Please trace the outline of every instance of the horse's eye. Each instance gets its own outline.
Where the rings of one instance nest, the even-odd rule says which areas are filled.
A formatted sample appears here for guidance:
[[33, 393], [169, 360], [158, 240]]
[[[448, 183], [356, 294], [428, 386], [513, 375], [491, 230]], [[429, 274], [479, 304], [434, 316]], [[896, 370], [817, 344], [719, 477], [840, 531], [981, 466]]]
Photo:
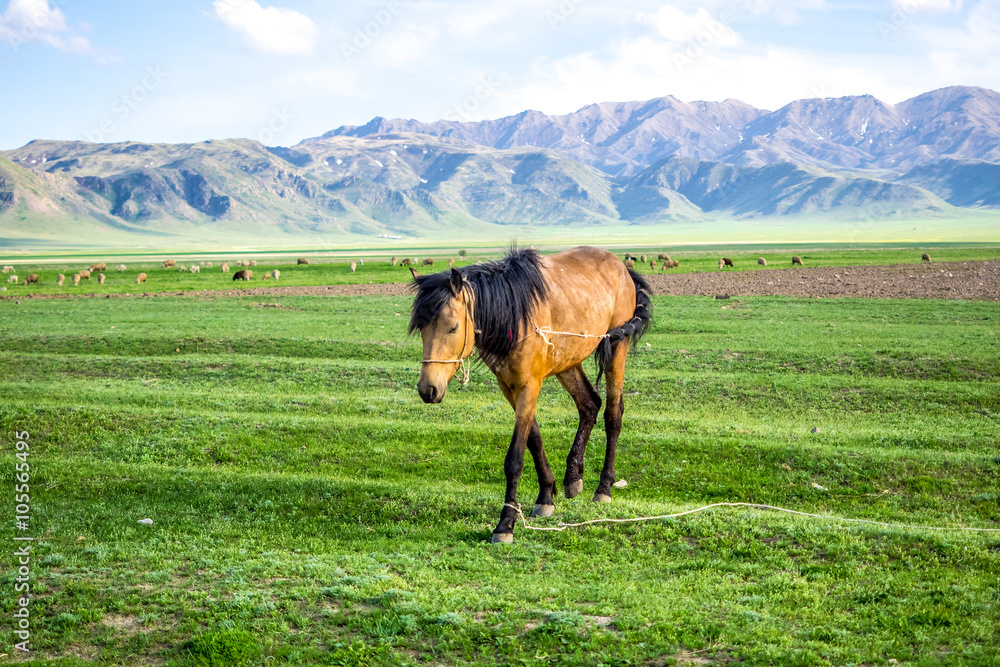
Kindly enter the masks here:
[[456, 323], [448, 332], [449, 334], [456, 333], [458, 329], [458, 324]]

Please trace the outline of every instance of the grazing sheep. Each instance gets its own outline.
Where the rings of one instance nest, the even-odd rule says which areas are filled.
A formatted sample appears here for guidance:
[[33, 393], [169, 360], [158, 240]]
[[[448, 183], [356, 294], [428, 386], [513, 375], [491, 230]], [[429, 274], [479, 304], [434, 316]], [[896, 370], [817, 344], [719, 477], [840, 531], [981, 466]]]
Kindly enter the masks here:
[[647, 256], [644, 254], [640, 256], [640, 261], [643, 263], [647, 263]]
[[85, 279], [89, 280], [91, 277], [91, 273], [90, 271], [85, 269], [85, 270], [78, 271], [81, 278], [81, 279]]
[[391, 263], [392, 267], [396, 267], [399, 261], [397, 256], [393, 256], [391, 259]]
[[425, 258], [421, 264], [423, 266], [433, 266], [434, 262], [435, 261], [431, 258]]
[[220, 268], [222, 273], [228, 273], [229, 271], [229, 267], [226, 263], [222, 263]]
[[362, 266], [364, 266], [364, 260], [362, 259], [359, 260], [359, 265]]
[[725, 264], [724, 260], [720, 258], [718, 261], [718, 266], [719, 270], [723, 270], [725, 266]]
[[657, 258], [657, 259], [670, 261], [668, 260], [670, 260], [669, 256], [665, 253], [660, 253]]
[[34, 284], [39, 284], [39, 274], [28, 274], [24, 280], [23, 285]]
[[7, 274], [13, 271], [14, 271], [14, 267], [9, 265], [6, 265], [2, 267], [2, 273]]
[[249, 280], [246, 270], [236, 271], [233, 275], [233, 281], [241, 280], [245, 281]]
[[449, 267], [454, 267], [455, 263], [455, 259], [454, 258], [450, 258], [448, 264]]
[[176, 260], [170, 259], [166, 260], [165, 259], [163, 263], [162, 264], [162, 268], [172, 268], [176, 266]]
[[14, 284], [18, 283], [19, 279], [17, 275], [15, 274], [16, 275], [11, 275], [8, 279], [8, 284]]
[[264, 274], [264, 280], [270, 280], [272, 276], [272, 272], [268, 272]]
[[91, 266], [90, 269], [91, 272], [102, 272], [106, 271], [106, 263], [98, 263]]
[[623, 261], [630, 261], [630, 260], [634, 262], [637, 261], [637, 257], [634, 256], [628, 253], [626, 253], [623, 259]]
[[[206, 262], [204, 261], [200, 261], [199, 264], [200, 267], [204, 267], [206, 266]], [[210, 267], [210, 264], [209, 265]]]
[[105, 275], [104, 273], [100, 273], [99, 272], [98, 279], [99, 284], [103, 285], [105, 282]]
[[248, 269], [247, 271], [246, 269], [246, 280], [248, 281], [252, 279], [253, 275], [253, 271]]
[[297, 264], [300, 265], [308, 265], [311, 263], [310, 262], [307, 258], [301, 257], [297, 259]]
[[655, 271], [657, 265], [656, 260], [650, 260], [649, 265], [651, 270]]
[[145, 283], [147, 278], [147, 274], [143, 272], [144, 273], [139, 273], [136, 278], [136, 284]]
[[930, 255], [927, 253], [923, 253], [921, 257], [922, 262], [930, 262], [932, 261]]
[[399, 265], [403, 267], [407, 267], [411, 265], [411, 259], [407, 258], [403, 258], [399, 263]]
[[187, 268], [183, 266], [180, 266], [176, 268], [178, 268], [179, 272], [187, 272], [188, 270]]
[[250, 260], [250, 266], [257, 266], [257, 261], [255, 260]]
[[280, 278], [280, 271], [276, 269], [273, 272], [273, 277], [276, 281], [277, 280]]
[[116, 271], [123, 272], [127, 270], [127, 266], [123, 264], [119, 264]]
[[206, 268], [211, 268], [213, 267], [213, 263], [211, 262], [206, 262], [205, 265]]
[[198, 265], [192, 265], [189, 269], [191, 273], [200, 273], [200, 268], [202, 268]]
[[761, 257], [757, 259], [757, 264], [760, 266], [767, 266], [767, 262], [765, 258]]
[[356, 271], [357, 267], [357, 263], [353, 261], [349, 264], [350, 270], [353, 274]]
[[793, 265], [803, 265], [802, 259], [801, 258], [797, 256], [793, 256], [791, 260]]
[[58, 274], [57, 281], [57, 285], [61, 287], [62, 286], [63, 286], [65, 280], [65, 276], [62, 274]]
[[624, 263], [626, 267], [630, 269], [634, 268], [635, 264], [635, 260], [630, 258], [631, 259], [627, 259]]
[[81, 277], [79, 273], [73, 275], [73, 282], [74, 286], [79, 286], [81, 281]]
[[733, 261], [729, 258], [723, 256], [722, 261], [724, 262], [724, 266], [734, 267]]

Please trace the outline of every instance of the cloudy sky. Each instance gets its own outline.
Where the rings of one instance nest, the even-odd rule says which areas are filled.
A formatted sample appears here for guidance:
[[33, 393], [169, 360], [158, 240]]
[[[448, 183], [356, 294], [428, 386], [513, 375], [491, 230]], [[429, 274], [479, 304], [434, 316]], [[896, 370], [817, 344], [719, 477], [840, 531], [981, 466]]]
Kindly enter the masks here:
[[493, 118], [532, 108], [548, 113], [567, 113], [591, 102], [632, 100], [672, 95], [684, 101], [735, 98], [771, 110], [796, 99], [870, 93], [891, 104], [938, 87], [960, 84], [1000, 89], [1000, 0], [724, 0], [719, 2], [558, 0], [378, 0], [374, 2], [301, 0], [0, 0], [1, 149], [15, 148], [35, 138], [116, 141], [186, 142], [214, 138], [251, 137], [272, 145], [290, 145], [343, 124], [360, 124], [377, 115], [425, 120]]

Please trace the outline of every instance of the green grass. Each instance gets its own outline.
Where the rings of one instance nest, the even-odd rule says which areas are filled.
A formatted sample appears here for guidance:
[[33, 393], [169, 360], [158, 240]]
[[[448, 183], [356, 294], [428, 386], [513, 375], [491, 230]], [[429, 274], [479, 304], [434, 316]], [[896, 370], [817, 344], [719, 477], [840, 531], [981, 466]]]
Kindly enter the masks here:
[[[512, 427], [511, 412], [488, 372], [479, 367], [466, 387], [454, 383], [442, 405], [424, 406], [415, 393], [420, 341], [405, 335], [409, 298], [290, 297], [199, 299], [165, 297], [155, 300], [0, 301], [0, 416], [4, 471], [13, 469], [13, 431], [31, 432], [32, 645], [37, 662], [131, 664], [481, 664], [644, 665], [740, 662], [749, 665], [996, 664], [1000, 645], [1000, 533], [948, 532], [839, 523], [745, 509], [717, 510], [674, 520], [544, 532], [517, 529], [514, 547], [488, 544], [503, 496], [502, 460]], [[719, 302], [697, 297], [656, 297], [654, 328], [629, 360], [625, 421], [616, 470], [629, 483], [608, 506], [589, 503], [603, 459], [601, 420], [592, 438], [583, 494], [536, 524], [661, 514], [721, 501], [762, 502], [820, 514], [931, 526], [999, 527], [1000, 313], [992, 303], [759, 297]], [[549, 381], [541, 393], [538, 420], [557, 476], [576, 426], [576, 410], [557, 382]], [[9, 620], [14, 609], [12, 548], [0, 551], [0, 615]], [[537, 491], [530, 460], [518, 495], [529, 506]], [[3, 523], [4, 544], [13, 544], [10, 519]]]
[[[161, 268], [161, 262], [139, 259], [120, 262], [107, 260], [106, 284], [99, 286], [96, 275], [74, 288], [71, 278], [74, 273], [91, 265], [97, 261], [46, 263], [40, 262], [15, 265], [15, 273], [22, 281], [28, 273], [39, 273], [40, 285], [1, 285], [8, 288], [1, 296], [16, 296], [30, 294], [111, 294], [209, 290], [294, 285], [326, 285], [404, 282], [411, 280], [409, 270], [400, 266], [393, 267], [384, 255], [360, 254], [351, 256], [313, 258], [310, 265], [297, 265], [293, 259], [261, 257], [252, 269], [255, 278], [249, 282], [233, 282], [233, 273], [241, 268], [231, 265], [235, 258], [212, 258], [212, 268], [203, 267], [198, 274]], [[865, 248], [812, 245], [782, 247], [767, 245], [744, 248], [733, 246], [721, 248], [667, 248], [635, 247], [614, 249], [623, 258], [626, 252], [654, 260], [662, 250], [681, 262], [679, 267], [665, 272], [658, 268], [653, 272], [647, 264], [638, 263], [636, 269], [642, 273], [665, 273], [718, 272], [718, 259], [723, 256], [733, 258], [735, 266], [726, 271], [769, 270], [791, 268], [791, 255], [801, 256], [805, 266], [843, 266], [921, 263], [921, 254], [928, 251], [936, 262], [950, 262], [1000, 259], [1000, 247], [985, 245], [894, 246]], [[470, 251], [464, 258], [438, 247], [398, 257], [434, 258], [434, 267], [416, 267], [420, 273], [446, 270], [448, 259], [455, 259], [458, 267], [498, 258], [503, 254], [499, 249]], [[186, 267], [203, 260], [204, 254], [178, 257], [178, 263]], [[281, 270], [280, 281], [264, 281], [263, 275], [275, 269]], [[349, 262], [363, 259], [365, 264], [352, 273], [349, 268]], [[147, 272], [147, 282], [136, 285], [136, 274]], [[230, 273], [222, 274], [219, 266], [224, 260], [230, 264]], [[60, 273], [68, 278], [64, 286], [58, 287], [55, 281]], [[768, 267], [757, 267], [757, 257], [767, 258]], [[118, 263], [125, 263], [128, 269], [122, 273], [116, 270]]]

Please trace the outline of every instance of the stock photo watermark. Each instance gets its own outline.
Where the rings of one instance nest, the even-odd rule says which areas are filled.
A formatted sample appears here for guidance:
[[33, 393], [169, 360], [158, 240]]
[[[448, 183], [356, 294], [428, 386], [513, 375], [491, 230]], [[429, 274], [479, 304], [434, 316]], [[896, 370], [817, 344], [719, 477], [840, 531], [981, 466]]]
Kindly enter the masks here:
[[446, 120], [460, 122], [467, 122], [474, 119], [474, 115], [483, 103], [495, 95], [499, 84], [488, 74], [479, 78], [472, 93], [446, 111], [442, 117]]
[[266, 146], [273, 145], [275, 138], [287, 129], [295, 119], [295, 115], [283, 107], [280, 109], [273, 109], [270, 117], [254, 136], [260, 143]]
[[115, 132], [119, 124], [130, 117], [166, 79], [167, 73], [159, 66], [148, 66], [139, 82], [126, 92], [113, 100], [110, 109], [110, 115], [103, 118], [92, 128], [83, 132], [86, 141], [96, 143], [100, 142]]
[[362, 26], [357, 27], [351, 41], [341, 41], [340, 46], [341, 52], [347, 62], [358, 56], [373, 43], [392, 22], [402, 9], [403, 5], [400, 0], [389, 0], [384, 7], [372, 11], [369, 20]]
[[21, 16], [21, 25], [13, 29], [7, 27], [8, 33], [5, 37], [8, 44], [12, 49], [17, 50], [22, 46], [33, 40], [43, 38], [45, 32], [50, 29], [57, 30], [64, 27], [65, 18], [59, 8], [70, 3], [65, 0], [51, 0], [51, 3], [38, 4], [28, 7], [21, 7], [32, 12], [27, 17]]
[[555, 9], [548, 9], [545, 13], [545, 17], [551, 29], [557, 28], [558, 26], [571, 18], [586, 0], [561, 0]]
[[30, 525], [30, 467], [29, 460], [30, 450], [29, 441], [30, 435], [27, 431], [15, 432], [14, 511], [14, 524], [17, 531], [25, 534], [15, 534], [13, 555], [15, 559], [14, 587], [15, 601], [13, 615], [14, 637], [20, 640], [14, 644], [16, 650], [25, 653], [29, 652], [31, 632], [31, 615], [30, 606], [31, 542], [35, 539], [27, 535]]

